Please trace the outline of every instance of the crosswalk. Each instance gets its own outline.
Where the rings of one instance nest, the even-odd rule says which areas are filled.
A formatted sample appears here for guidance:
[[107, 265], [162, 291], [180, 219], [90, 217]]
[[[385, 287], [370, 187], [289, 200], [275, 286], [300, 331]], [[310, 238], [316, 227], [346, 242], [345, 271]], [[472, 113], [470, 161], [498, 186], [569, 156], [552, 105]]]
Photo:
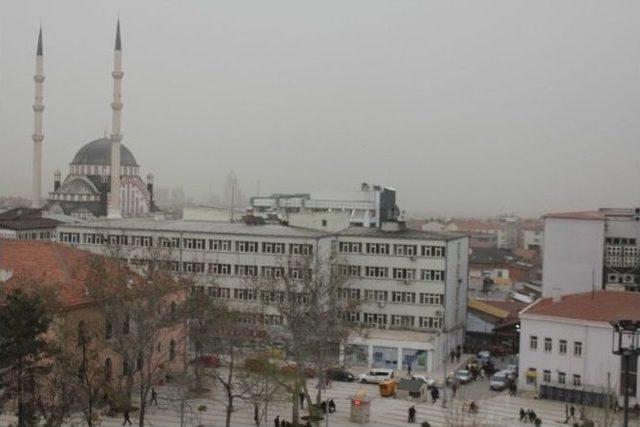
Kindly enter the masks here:
[[[520, 397], [514, 397], [504, 393], [476, 401], [479, 407], [479, 414], [470, 416], [466, 410], [468, 403], [458, 399], [449, 404], [447, 408], [443, 408], [440, 401], [433, 404], [429, 402], [417, 403], [398, 399], [378, 397], [376, 386], [335, 382], [323, 395], [324, 399], [334, 399], [337, 407], [336, 413], [330, 415], [329, 426], [345, 426], [354, 425], [349, 419], [351, 397], [358, 389], [364, 389], [372, 399], [370, 421], [367, 425], [373, 427], [390, 427], [407, 426], [408, 409], [412, 404], [417, 408], [416, 426], [427, 420], [431, 426], [485, 426], [506, 427], [532, 425], [518, 422], [519, 408], [534, 410], [541, 419], [543, 426], [561, 426], [565, 419], [565, 407], [563, 403]], [[222, 403], [209, 399], [202, 399], [189, 399], [184, 407], [182, 418], [184, 426], [203, 427], [225, 426], [225, 408]], [[160, 405], [149, 407], [145, 424], [151, 427], [181, 426], [180, 401], [167, 397], [172, 393], [169, 389], [158, 389]], [[252, 406], [238, 399], [232, 415], [231, 426], [255, 426]], [[269, 407], [266, 419], [260, 425], [270, 427], [276, 415], [289, 420], [291, 416], [291, 405], [280, 404]], [[121, 426], [123, 419], [104, 417], [101, 425], [107, 427]], [[6, 426], [15, 421], [15, 417], [5, 415], [0, 416], [0, 426]], [[67, 425], [84, 426], [80, 418], [73, 418]], [[137, 414], [131, 413], [134, 426], [137, 420]]]

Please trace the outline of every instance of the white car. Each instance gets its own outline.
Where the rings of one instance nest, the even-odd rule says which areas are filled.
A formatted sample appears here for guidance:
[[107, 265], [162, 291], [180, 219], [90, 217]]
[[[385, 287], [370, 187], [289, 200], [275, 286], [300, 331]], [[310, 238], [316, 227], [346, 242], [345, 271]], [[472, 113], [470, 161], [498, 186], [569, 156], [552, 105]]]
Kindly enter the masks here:
[[411, 379], [418, 380], [420, 380], [426, 384], [428, 388], [433, 388], [436, 384], [436, 380], [425, 375], [413, 375], [412, 374]]
[[491, 390], [500, 390], [498, 391], [504, 390], [508, 386], [510, 379], [510, 372], [506, 370], [502, 370], [497, 372], [492, 376], [490, 377], [489, 384]]
[[361, 383], [374, 383], [378, 384], [386, 380], [392, 379], [394, 376], [394, 371], [391, 369], [376, 368], [369, 371], [358, 376], [358, 381]]

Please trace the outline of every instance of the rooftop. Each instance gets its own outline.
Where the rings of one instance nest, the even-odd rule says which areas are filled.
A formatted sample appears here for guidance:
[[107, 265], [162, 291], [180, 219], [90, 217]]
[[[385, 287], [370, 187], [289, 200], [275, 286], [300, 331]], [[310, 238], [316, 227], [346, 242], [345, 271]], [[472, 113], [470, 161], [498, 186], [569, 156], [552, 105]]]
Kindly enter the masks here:
[[597, 220], [612, 219], [616, 218], [623, 219], [628, 219], [634, 216], [634, 211], [638, 209], [626, 208], [601, 208], [601, 209], [590, 211], [562, 212], [558, 213], [550, 213], [544, 216], [544, 218], [563, 219]]
[[378, 228], [354, 226], [352, 226], [338, 233], [339, 236], [367, 237], [376, 238], [414, 239], [419, 240], [455, 240], [466, 236], [465, 234], [449, 232], [434, 232], [403, 228], [396, 231], [384, 231]]
[[503, 264], [514, 263], [520, 260], [518, 259], [511, 250], [492, 247], [477, 247], [470, 250], [469, 263], [474, 264]]
[[239, 235], [266, 236], [307, 238], [326, 237], [326, 233], [304, 228], [287, 226], [276, 224], [250, 225], [240, 222], [233, 223], [227, 222], [184, 220], [158, 220], [151, 218], [138, 218], [110, 219], [104, 218], [80, 224], [70, 225], [70, 227], [97, 230], [103, 229], [110, 230], [131, 230], [165, 232], [182, 232]]
[[542, 298], [520, 314], [523, 315], [548, 316], [580, 320], [608, 322], [626, 319], [640, 321], [640, 293], [634, 292], [602, 291], [596, 291], [562, 296], [559, 301], [553, 302], [553, 298]]
[[56, 227], [63, 222], [52, 218], [42, 217], [42, 209], [30, 208], [16, 208], [0, 213], [0, 228], [14, 230], [47, 229]]

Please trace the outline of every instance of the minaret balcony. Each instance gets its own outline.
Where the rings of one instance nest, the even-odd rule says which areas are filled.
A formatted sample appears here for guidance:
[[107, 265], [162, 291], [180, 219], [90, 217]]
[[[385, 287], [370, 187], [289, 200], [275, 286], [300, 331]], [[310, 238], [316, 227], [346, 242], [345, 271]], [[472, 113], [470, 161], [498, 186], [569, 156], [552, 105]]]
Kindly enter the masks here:
[[45, 106], [42, 104], [34, 104], [33, 107], [33, 111], [36, 112], [42, 112], [44, 110]]
[[44, 135], [40, 134], [33, 134], [32, 137], [33, 142], [42, 142], [44, 139]]
[[123, 103], [121, 102], [112, 102], [111, 105], [112, 109], [117, 111], [122, 110], [123, 106]]
[[122, 71], [113, 71], [112, 73], [112, 77], [115, 79], [122, 79], [124, 75], [124, 72]]
[[34, 81], [37, 83], [43, 83], [45, 80], [45, 76], [43, 75], [35, 75], [34, 77]]

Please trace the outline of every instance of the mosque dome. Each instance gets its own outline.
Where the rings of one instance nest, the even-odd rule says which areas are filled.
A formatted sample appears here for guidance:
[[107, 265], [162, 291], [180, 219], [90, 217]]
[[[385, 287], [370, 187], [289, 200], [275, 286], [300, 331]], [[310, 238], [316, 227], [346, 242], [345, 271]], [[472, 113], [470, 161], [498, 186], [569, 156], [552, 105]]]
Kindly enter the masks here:
[[[71, 164], [74, 165], [110, 165], [111, 161], [111, 141], [107, 138], [102, 138], [90, 142], [84, 145], [76, 154]], [[130, 166], [137, 167], [138, 165], [133, 155], [129, 149], [121, 143], [120, 146], [121, 166]]]

